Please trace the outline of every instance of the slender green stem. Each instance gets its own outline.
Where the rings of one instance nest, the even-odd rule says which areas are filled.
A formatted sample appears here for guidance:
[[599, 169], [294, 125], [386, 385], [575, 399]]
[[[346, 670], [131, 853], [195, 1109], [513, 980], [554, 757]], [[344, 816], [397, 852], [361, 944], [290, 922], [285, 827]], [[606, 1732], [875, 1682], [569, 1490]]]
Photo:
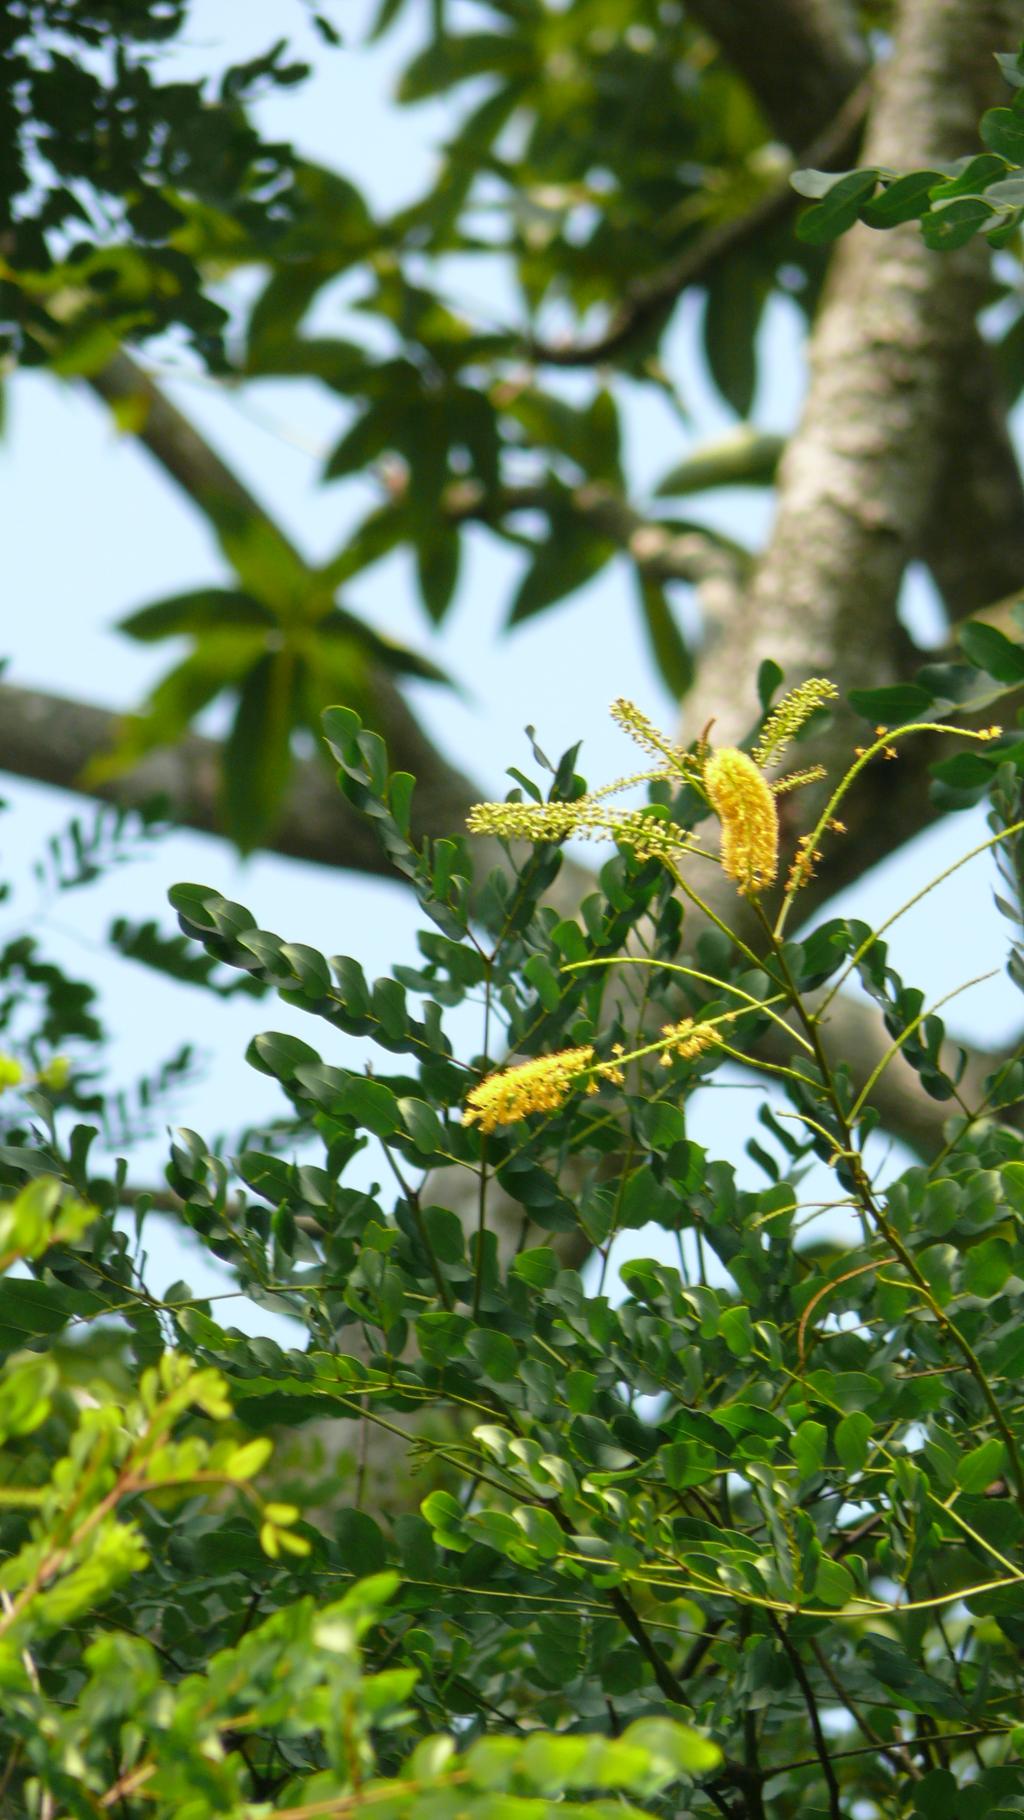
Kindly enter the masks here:
[[758, 956], [739, 935], [729, 927], [695, 890], [683, 876], [672, 860], [665, 860], [666, 867], [675, 880], [679, 888], [690, 901], [707, 916], [710, 920], [750, 962], [759, 971], [767, 971], [763, 957]]
[[[733, 984], [701, 971], [681, 964], [668, 962], [645, 956], [611, 956], [564, 964], [561, 971], [572, 972], [600, 966], [637, 965], [680, 974], [714, 986], [742, 1000], [753, 1009], [767, 1013], [792, 1040], [802, 1045], [809, 1053], [813, 1053], [811, 1044], [771, 1008], [777, 1003], [788, 1000], [788, 994], [781, 992], [766, 1000], [759, 999]], [[763, 972], [762, 963], [757, 963]]]
[[859, 962], [881, 936], [899, 919], [972, 859], [993, 848], [1006, 839], [1024, 830], [1023, 820], [978, 844], [934, 877], [873, 930], [856, 951], [815, 1010], [815, 1019], [819, 1020]]
[[[474, 1320], [478, 1319], [482, 1294], [484, 1268], [488, 1171], [488, 1137], [485, 1131], [481, 1136], [480, 1163], [478, 1184], [477, 1251], [475, 1263], [472, 1310]], [[483, 1056], [489, 1056], [490, 1026], [492, 1003], [492, 963], [488, 960], [485, 985], [483, 1038]]]
[[841, 1103], [816, 1024], [807, 1012], [786, 961], [780, 939], [769, 924], [756, 897], [752, 901], [793, 996], [793, 1006], [813, 1044], [824, 1087], [843, 1136], [844, 1149], [864, 1215], [894, 1253], [915, 1284], [935, 1320], [961, 1354], [976, 1383], [1004, 1445], [1019, 1505], [1024, 1513], [1024, 1470], [1018, 1445], [979, 1359], [965, 1336], [938, 1301], [910, 1251], [877, 1204], [858, 1149], [854, 1144], [850, 1121]]
[[[909, 735], [921, 732], [945, 733], [982, 741], [993, 737], [993, 733], [958, 727], [945, 723], [911, 723], [884, 733], [867, 747], [860, 750], [833, 792], [813, 829], [807, 838], [807, 848], [813, 854], [841, 802], [862, 770], [876, 757], [892, 747], [895, 741]], [[787, 887], [774, 928], [774, 935], [780, 939], [797, 892], [804, 881], [803, 874], [796, 868]]]
[[[851, 1127], [856, 1125], [859, 1113], [882, 1074], [907, 1041], [928, 1017], [934, 1015], [946, 1004], [961, 993], [997, 975], [998, 969], [992, 969], [963, 983], [950, 991], [932, 1005], [917, 1014], [888, 1048], [875, 1066], [857, 1097], [848, 1115]], [[954, 1090], [954, 1095], [966, 1117], [969, 1110]]]

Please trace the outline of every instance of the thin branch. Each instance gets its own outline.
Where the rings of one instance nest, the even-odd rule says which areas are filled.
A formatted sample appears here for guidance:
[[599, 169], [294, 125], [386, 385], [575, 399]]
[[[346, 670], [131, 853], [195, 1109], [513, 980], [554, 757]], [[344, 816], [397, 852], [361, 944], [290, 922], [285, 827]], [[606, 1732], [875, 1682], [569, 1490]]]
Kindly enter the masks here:
[[799, 1653], [789, 1636], [787, 1627], [778, 1620], [774, 1613], [768, 1611], [768, 1620], [787, 1656], [805, 1704], [817, 1754], [828, 1789], [830, 1820], [842, 1820], [841, 1796], [839, 1787], [822, 1728], [816, 1700]]
[[718, 582], [737, 588], [747, 568], [742, 551], [696, 526], [683, 531], [647, 517], [605, 482], [588, 481], [569, 491], [543, 483], [502, 488], [488, 493], [478, 481], [460, 481], [448, 488], [441, 503], [447, 519], [453, 525], [473, 520], [494, 526], [515, 513], [564, 511], [566, 505], [595, 532], [621, 548], [647, 580], [683, 582], [701, 587]]
[[[795, 213], [799, 202], [787, 178], [771, 187], [747, 213], [714, 225], [659, 270], [629, 286], [605, 330], [587, 342], [565, 343], [530, 340], [523, 352], [534, 363], [566, 367], [589, 366], [612, 359], [677, 301], [686, 288], [707, 283], [725, 261]], [[798, 163], [816, 168], [834, 169], [853, 155], [868, 106], [872, 86], [869, 75], [844, 99], [834, 118], [801, 152]]]

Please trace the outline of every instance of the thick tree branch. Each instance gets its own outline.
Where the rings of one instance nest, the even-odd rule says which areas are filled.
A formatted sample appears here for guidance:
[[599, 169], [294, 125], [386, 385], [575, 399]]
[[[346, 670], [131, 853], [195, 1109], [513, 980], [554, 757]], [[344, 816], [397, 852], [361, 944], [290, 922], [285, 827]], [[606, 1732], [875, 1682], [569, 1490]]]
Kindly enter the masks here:
[[[84, 785], [83, 774], [91, 761], [111, 751], [121, 720], [118, 714], [90, 703], [0, 683], [0, 768], [10, 774], [131, 807], [160, 801], [176, 824], [210, 834], [224, 834], [219, 811], [220, 744], [191, 732], [175, 745], [150, 754], [130, 772], [99, 785]], [[326, 764], [308, 760], [296, 764], [281, 821], [268, 846], [286, 856], [380, 876], [394, 876], [367, 820], [348, 808]], [[468, 807], [480, 797], [468, 780], [434, 754], [425, 787], [419, 783], [414, 803], [419, 828], [434, 834], [449, 833], [463, 824]], [[423, 778], [412, 754], [405, 762], [391, 746], [392, 762]]]
[[[990, 353], [975, 330], [964, 358], [949, 376], [946, 420], [942, 442], [944, 467], [917, 554], [928, 563], [951, 618], [956, 621], [1008, 592], [1024, 575], [1024, 489], [1008, 429], [1005, 396]], [[690, 9], [753, 89], [781, 140], [795, 150], [812, 134], [826, 133], [833, 112], [846, 105], [864, 77], [866, 51], [845, 0], [694, 0]], [[821, 167], [820, 156], [801, 156], [800, 163]], [[974, 150], [976, 136], [957, 149]]]

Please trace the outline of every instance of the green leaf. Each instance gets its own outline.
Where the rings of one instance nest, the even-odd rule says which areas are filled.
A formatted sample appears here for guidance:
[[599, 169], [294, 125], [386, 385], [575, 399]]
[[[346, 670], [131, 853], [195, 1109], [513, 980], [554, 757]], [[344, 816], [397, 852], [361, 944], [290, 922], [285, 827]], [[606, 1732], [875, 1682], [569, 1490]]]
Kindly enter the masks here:
[[843, 1466], [850, 1473], [861, 1472], [866, 1462], [875, 1424], [863, 1410], [855, 1410], [842, 1418], [837, 1427], [835, 1437], [836, 1451]]
[[964, 1259], [961, 1277], [962, 1288], [966, 1293], [986, 1300], [998, 1295], [1015, 1269], [1014, 1249], [1002, 1239], [993, 1237], [971, 1247]]
[[761, 265], [750, 258], [734, 257], [717, 268], [707, 285], [703, 324], [703, 343], [712, 379], [723, 397], [741, 419], [749, 416], [753, 405], [758, 369], [756, 339], [769, 287]]
[[850, 704], [863, 718], [889, 726], [896, 727], [911, 721], [928, 717], [934, 705], [934, 696], [928, 689], [917, 684], [908, 683], [891, 685], [875, 689], [851, 691], [848, 697]]
[[956, 1472], [956, 1484], [962, 1491], [972, 1494], [980, 1494], [1003, 1473], [1005, 1462], [1005, 1448], [1003, 1442], [993, 1438], [981, 1444], [961, 1459]]
[[651, 652], [666, 688], [674, 700], [680, 701], [690, 689], [694, 676], [694, 663], [674, 616], [665, 590], [661, 585], [648, 579], [638, 569], [637, 574], [643, 619]]
[[[424, 1209], [421, 1217], [433, 1252], [441, 1263], [458, 1264], [463, 1262], [465, 1254], [465, 1236], [461, 1221], [453, 1210], [439, 1206], [429, 1206]], [[411, 1103], [399, 1101], [400, 1108]]]
[[940, 202], [958, 197], [967, 196], [977, 197], [979, 193], [986, 192], [996, 180], [1005, 176], [1007, 167], [1004, 159], [989, 152], [974, 155], [958, 162], [955, 173], [935, 182], [931, 193], [933, 202]]
[[222, 805], [227, 830], [243, 852], [249, 852], [271, 833], [281, 808], [291, 773], [291, 735], [293, 726], [296, 661], [288, 650], [263, 654], [242, 684], [234, 722], [223, 749]]
[[454, 530], [439, 525], [430, 534], [421, 536], [416, 545], [417, 568], [420, 590], [427, 613], [433, 624], [438, 625], [443, 619], [452, 600], [458, 579], [461, 544], [460, 536]]
[[932, 188], [940, 179], [940, 173], [930, 170], [923, 170], [902, 176], [888, 185], [862, 209], [861, 217], [868, 225], [879, 229], [888, 228], [921, 216], [928, 211]]
[[1014, 643], [995, 627], [978, 620], [966, 622], [958, 631], [958, 641], [971, 663], [1002, 682], [1010, 684], [1018, 683], [1024, 680], [1024, 646]]
[[191, 635], [201, 637], [211, 632], [223, 632], [236, 626], [254, 630], [272, 629], [277, 623], [275, 616], [256, 596], [234, 589], [206, 588], [167, 598], [135, 611], [118, 622], [117, 629], [137, 642], [156, 642], [166, 637]]
[[838, 1608], [846, 1605], [857, 1596], [857, 1588], [853, 1576], [841, 1562], [824, 1555], [819, 1562], [814, 1588], [815, 1597], [824, 1604]]
[[467, 1341], [468, 1350], [486, 1376], [503, 1383], [512, 1382], [516, 1377], [520, 1359], [518, 1348], [505, 1334], [485, 1328], [476, 1328]]
[[549, 1510], [535, 1506], [517, 1506], [513, 1513], [514, 1519], [543, 1560], [552, 1560], [562, 1553], [567, 1543], [567, 1539], [554, 1516]]
[[754, 1345], [754, 1335], [749, 1310], [742, 1306], [725, 1309], [719, 1317], [719, 1329], [729, 1348], [737, 1357], [748, 1357]]
[[533, 560], [515, 594], [507, 621], [509, 627], [519, 624], [584, 586], [603, 568], [613, 553], [613, 546], [592, 531], [585, 522], [570, 512], [552, 515], [549, 537], [537, 549]]
[[444, 1129], [433, 1107], [422, 1100], [411, 1098], [401, 1098], [397, 1102], [402, 1121], [417, 1150], [424, 1155], [433, 1155], [444, 1148], [445, 1140]]
[[801, 1423], [791, 1439], [790, 1448], [799, 1470], [801, 1478], [810, 1478], [821, 1472], [826, 1456], [828, 1437], [827, 1428], [820, 1422], [809, 1420]]
[[[803, 214], [797, 224], [797, 237], [809, 244], [816, 245], [828, 244], [854, 225], [863, 206], [873, 194], [877, 186], [879, 173], [875, 169], [851, 172], [834, 181], [817, 204]], [[801, 172], [795, 175], [802, 178], [807, 174]]]
[[520, 1277], [532, 1287], [538, 1289], [549, 1288], [555, 1281], [559, 1271], [558, 1259], [554, 1251], [547, 1247], [540, 1247], [521, 1251], [515, 1258], [512, 1267], [513, 1273]]
[[361, 1510], [342, 1507], [331, 1519], [334, 1538], [347, 1571], [359, 1575], [376, 1574], [385, 1569], [388, 1563], [388, 1552], [381, 1529], [370, 1516]]
[[936, 205], [922, 221], [922, 235], [929, 248], [938, 251], [952, 251], [967, 243], [974, 235], [992, 222], [997, 211], [981, 198], [962, 197], [945, 204]]
[[826, 171], [810, 168], [801, 168], [792, 173], [789, 178], [790, 187], [805, 198], [819, 200], [825, 198], [836, 185], [848, 178], [866, 175], [861, 169], [844, 172]]
[[287, 1033], [267, 1032], [254, 1037], [246, 1057], [257, 1069], [287, 1084], [294, 1082], [298, 1067], [316, 1064], [320, 1059], [315, 1049], [300, 1039]]
[[985, 199], [1006, 208], [1016, 210], [1024, 205], [1024, 175], [1011, 177], [991, 184], [985, 189]]
[[765, 659], [760, 664], [757, 675], [757, 692], [762, 711], [766, 716], [769, 712], [776, 693], [783, 680], [783, 670], [773, 659]]
[[781, 436], [758, 431], [747, 425], [741, 425], [720, 441], [700, 447], [663, 477], [655, 489], [655, 497], [683, 496], [720, 487], [769, 485], [774, 481], [786, 440]]
[[989, 148], [1016, 166], [1024, 165], [1024, 117], [1013, 108], [997, 107], [989, 110], [982, 116], [980, 127], [980, 137]]
[[1024, 88], [1024, 53], [1019, 50], [1015, 52], [999, 52], [994, 55], [1004, 80], [1013, 88], [1018, 89]]

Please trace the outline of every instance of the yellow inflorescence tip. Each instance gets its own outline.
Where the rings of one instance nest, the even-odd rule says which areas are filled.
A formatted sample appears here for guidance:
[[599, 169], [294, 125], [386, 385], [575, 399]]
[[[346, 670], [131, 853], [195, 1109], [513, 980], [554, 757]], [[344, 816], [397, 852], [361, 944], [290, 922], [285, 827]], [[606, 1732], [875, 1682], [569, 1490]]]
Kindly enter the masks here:
[[0, 1053], [0, 1094], [9, 1088], [18, 1086], [24, 1080], [24, 1071], [20, 1063], [13, 1057], [5, 1053]]
[[736, 881], [741, 892], [748, 893], [770, 885], [776, 877], [778, 862], [778, 815], [772, 790], [750, 756], [735, 748], [723, 748], [713, 753], [705, 766], [704, 781], [709, 801], [719, 818], [722, 830], [721, 859], [725, 873]]
[[579, 1077], [594, 1063], [594, 1050], [587, 1045], [536, 1058], [487, 1077], [468, 1094], [463, 1119], [464, 1124], [478, 1123], [483, 1133], [491, 1132], [500, 1125], [517, 1123], [533, 1112], [553, 1112], [561, 1108]]

